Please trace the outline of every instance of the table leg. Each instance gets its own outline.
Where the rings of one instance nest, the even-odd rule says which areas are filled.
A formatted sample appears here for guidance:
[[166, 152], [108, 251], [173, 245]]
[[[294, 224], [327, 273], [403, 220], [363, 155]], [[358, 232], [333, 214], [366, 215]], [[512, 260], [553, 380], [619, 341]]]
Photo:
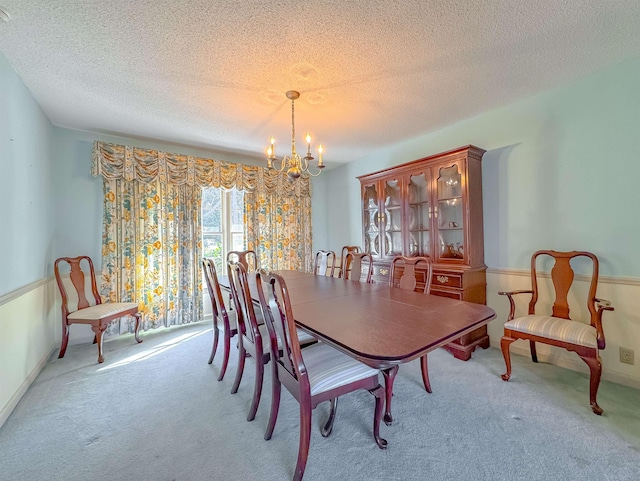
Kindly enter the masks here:
[[391, 413], [391, 401], [393, 393], [393, 386], [396, 374], [397, 374], [399, 367], [397, 365], [390, 368], [381, 370], [383, 375], [385, 383], [385, 406], [384, 421], [386, 425], [391, 425], [393, 420]]

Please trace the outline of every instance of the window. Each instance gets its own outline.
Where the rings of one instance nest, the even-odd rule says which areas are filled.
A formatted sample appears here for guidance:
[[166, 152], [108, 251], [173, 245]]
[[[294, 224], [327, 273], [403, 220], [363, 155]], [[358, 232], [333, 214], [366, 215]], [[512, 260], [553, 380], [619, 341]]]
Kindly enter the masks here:
[[226, 274], [226, 267], [222, 270], [226, 260], [227, 252], [234, 250], [245, 250], [244, 219], [244, 192], [234, 189], [227, 191], [221, 188], [204, 188], [202, 198], [202, 214], [203, 256], [213, 258], [219, 275]]

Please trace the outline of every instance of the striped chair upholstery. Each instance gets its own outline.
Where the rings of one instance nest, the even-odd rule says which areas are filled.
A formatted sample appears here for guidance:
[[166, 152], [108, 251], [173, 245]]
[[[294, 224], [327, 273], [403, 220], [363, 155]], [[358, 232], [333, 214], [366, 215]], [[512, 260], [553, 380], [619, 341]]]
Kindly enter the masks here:
[[364, 364], [344, 354], [331, 346], [322, 343], [318, 343], [303, 349], [302, 354], [309, 378], [311, 396], [324, 392], [332, 390], [351, 383], [377, 375], [379, 371]]
[[559, 341], [588, 347], [597, 348], [597, 343], [596, 330], [593, 326], [577, 321], [548, 316], [536, 315], [531, 315], [517, 318], [507, 322], [504, 326], [507, 329], [513, 330]]

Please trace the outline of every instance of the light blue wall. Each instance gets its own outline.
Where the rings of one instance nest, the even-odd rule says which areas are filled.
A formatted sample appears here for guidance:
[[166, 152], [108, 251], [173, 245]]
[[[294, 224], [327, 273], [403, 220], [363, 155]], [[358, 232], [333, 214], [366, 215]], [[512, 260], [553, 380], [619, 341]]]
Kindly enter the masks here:
[[52, 125], [4, 56], [0, 54], [0, 254], [0, 296], [53, 274], [54, 211], [52, 202], [51, 163]]
[[640, 277], [640, 257], [637, 253], [640, 236], [640, 158], [637, 140], [640, 134], [640, 58], [628, 61], [566, 85], [516, 102], [394, 146], [325, 173], [319, 186], [329, 186], [329, 193], [322, 203], [313, 203], [317, 219], [329, 219], [323, 226], [318, 220], [313, 233], [322, 233], [328, 244], [323, 247], [339, 250], [342, 245], [361, 244], [360, 188], [357, 176], [471, 143], [487, 150], [483, 160], [485, 263], [491, 268], [528, 269], [531, 253], [542, 248], [561, 250], [590, 250], [601, 259], [601, 275], [623, 277]]

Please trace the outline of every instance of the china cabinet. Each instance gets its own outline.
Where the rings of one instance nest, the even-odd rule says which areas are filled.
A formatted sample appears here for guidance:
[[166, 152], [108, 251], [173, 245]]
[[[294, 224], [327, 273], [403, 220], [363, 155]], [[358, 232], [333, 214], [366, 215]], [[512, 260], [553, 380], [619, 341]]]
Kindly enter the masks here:
[[[374, 282], [389, 284], [389, 264], [395, 255], [415, 256], [430, 256], [433, 268], [431, 294], [486, 304], [486, 268], [484, 264], [481, 161], [485, 150], [470, 145], [358, 177], [361, 183], [364, 251], [371, 253], [374, 263]], [[485, 326], [445, 346], [457, 358], [468, 360], [476, 346], [486, 348], [490, 345]], [[424, 289], [424, 278], [416, 289]]]

